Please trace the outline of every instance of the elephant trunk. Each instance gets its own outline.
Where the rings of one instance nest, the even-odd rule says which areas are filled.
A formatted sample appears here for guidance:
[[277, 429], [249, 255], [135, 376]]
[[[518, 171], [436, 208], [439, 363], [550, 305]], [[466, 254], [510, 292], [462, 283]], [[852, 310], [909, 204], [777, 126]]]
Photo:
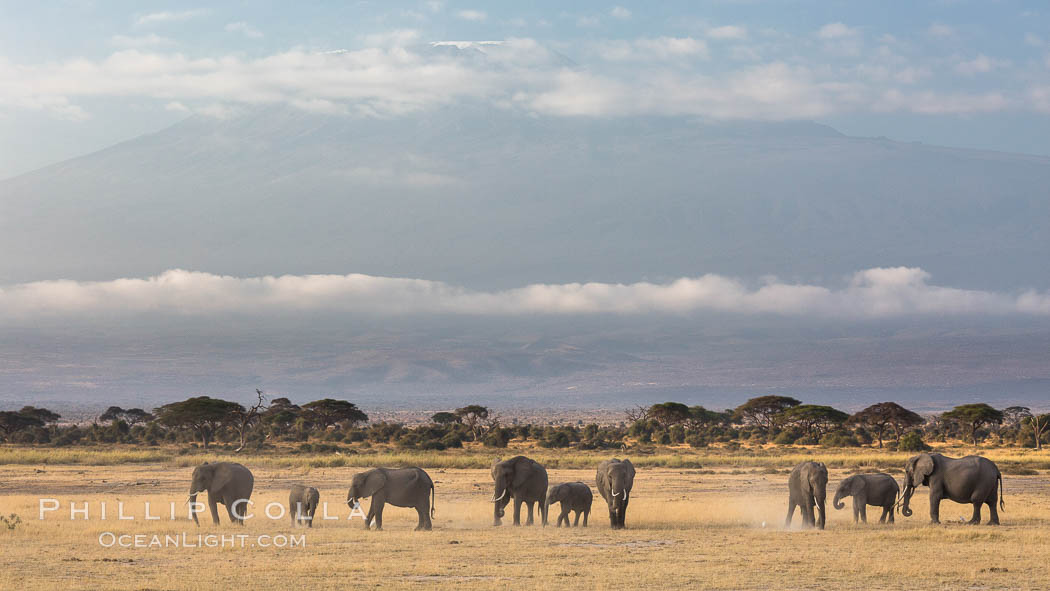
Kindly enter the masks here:
[[901, 501], [901, 514], [906, 517], [910, 517], [913, 513], [909, 505], [910, 501], [915, 489], [910, 483], [906, 485]]
[[836, 510], [840, 510], [844, 508], [845, 504], [840, 501], [845, 496], [841, 491], [837, 491], [833, 499], [833, 505]]
[[199, 521], [197, 515], [196, 507], [196, 503], [197, 493], [192, 492], [192, 488], [187, 500], [194, 523], [199, 526]]

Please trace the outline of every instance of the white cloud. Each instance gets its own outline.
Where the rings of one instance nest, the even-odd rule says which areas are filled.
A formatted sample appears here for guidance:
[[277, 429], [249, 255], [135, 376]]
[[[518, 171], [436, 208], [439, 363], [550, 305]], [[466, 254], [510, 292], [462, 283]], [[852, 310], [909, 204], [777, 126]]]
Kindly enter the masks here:
[[927, 34], [936, 38], [947, 38], [955, 36], [956, 30], [951, 26], [940, 23], [932, 23], [927, 30]]
[[600, 23], [600, 19], [596, 16], [581, 16], [577, 18], [576, 23], [578, 27], [587, 28], [597, 27]]
[[959, 73], [970, 76], [982, 73], [987, 73], [993, 70], [1003, 68], [1009, 66], [1009, 61], [994, 59], [982, 54], [978, 54], [974, 59], [961, 61], [955, 65], [955, 70]]
[[171, 39], [160, 36], [154, 33], [149, 34], [135, 37], [135, 36], [116, 35], [110, 38], [111, 45], [124, 48], [131, 48], [154, 47], [158, 46], [169, 45], [173, 43]]
[[362, 38], [365, 45], [369, 47], [402, 47], [409, 44], [418, 42], [420, 38], [420, 34], [418, 30], [410, 29], [400, 29], [391, 31], [366, 35]]
[[825, 24], [817, 33], [819, 38], [827, 40], [830, 39], [840, 39], [855, 36], [859, 34], [859, 30], [848, 26], [840, 22]]
[[1043, 39], [1039, 36], [1033, 33], [1029, 32], [1024, 35], [1024, 40], [1026, 44], [1032, 47], [1042, 47], [1045, 43]]
[[610, 10], [610, 15], [615, 18], [621, 20], [629, 20], [632, 16], [632, 12], [628, 9], [624, 7], [620, 6], [615, 6]]
[[151, 13], [138, 17], [134, 23], [138, 26], [145, 26], [164, 23], [185, 21], [209, 14], [208, 9], [193, 9], [195, 10], [177, 11], [166, 11]]
[[263, 33], [246, 22], [242, 21], [234, 22], [228, 23], [224, 28], [225, 32], [239, 33], [249, 38], [263, 38]]
[[190, 109], [182, 103], [177, 101], [173, 101], [166, 104], [164, 108], [168, 111], [175, 112], [181, 112], [185, 113], [190, 111]]
[[748, 33], [746, 28], [741, 26], [726, 25], [709, 29], [705, 32], [709, 38], [723, 40], [742, 40], [748, 38]]
[[638, 61], [663, 60], [692, 57], [706, 59], [708, 55], [708, 49], [705, 41], [687, 37], [682, 38], [668, 37], [641, 38], [630, 41], [608, 41], [595, 44], [591, 49], [601, 58], [610, 61]]
[[487, 20], [487, 13], [476, 10], [460, 10], [457, 15], [460, 19], [476, 22], [483, 22]]
[[321, 311], [402, 316], [440, 314], [475, 316], [637, 314], [677, 314], [708, 311], [742, 314], [764, 314], [854, 319], [920, 316], [995, 315], [1050, 315], [1050, 293], [1030, 292], [1011, 294], [930, 285], [928, 273], [916, 268], [874, 268], [856, 273], [846, 286], [836, 289], [815, 285], [782, 283], [772, 278], [759, 287], [749, 287], [738, 280], [717, 275], [683, 278], [667, 283], [609, 284], [605, 283], [537, 284], [501, 291], [475, 291], [435, 281], [359, 275], [318, 275], [242, 278], [176, 270], [145, 279], [121, 279], [100, 282], [42, 281], [0, 288], [0, 322], [47, 316], [144, 313], [159, 315], [270, 314], [303, 311]]
[[880, 102], [875, 105], [875, 109], [889, 111], [900, 110], [932, 115], [952, 115], [1002, 111], [1010, 107], [1011, 101], [1000, 92], [989, 92], [981, 94], [943, 93], [924, 91], [905, 93], [898, 90], [891, 90], [884, 93]]

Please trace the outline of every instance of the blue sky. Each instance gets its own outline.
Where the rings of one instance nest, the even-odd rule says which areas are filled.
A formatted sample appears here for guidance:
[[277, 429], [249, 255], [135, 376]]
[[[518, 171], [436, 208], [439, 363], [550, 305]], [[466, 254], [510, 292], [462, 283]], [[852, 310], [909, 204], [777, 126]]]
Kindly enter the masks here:
[[[171, 2], [82, 2], [0, 3], [0, 173], [0, 179], [162, 128], [193, 113], [228, 117], [244, 105], [279, 102], [355, 116], [388, 116], [467, 98], [553, 117], [619, 117], [637, 115], [684, 115], [715, 119], [808, 119], [827, 123], [848, 134], [1050, 155], [1050, 8], [1043, 2], [936, 0], [897, 2], [734, 1], [638, 3], [630, 2], [294, 2], [175, 3]], [[507, 40], [484, 65], [455, 63], [425, 51], [430, 42]], [[576, 66], [557, 60], [566, 55]]]

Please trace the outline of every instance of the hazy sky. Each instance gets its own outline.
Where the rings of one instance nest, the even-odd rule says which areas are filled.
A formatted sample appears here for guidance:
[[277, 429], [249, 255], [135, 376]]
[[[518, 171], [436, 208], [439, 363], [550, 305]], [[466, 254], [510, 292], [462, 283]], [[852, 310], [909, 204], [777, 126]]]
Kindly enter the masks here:
[[[1043, 2], [956, 0], [911, 0], [899, 2], [721, 0], [708, 2], [532, 2], [528, 3], [414, 2], [231, 2], [187, 3], [78, 0], [34, 3], [4, 1], [0, 11], [0, 179], [164, 127], [195, 112], [221, 117], [246, 104], [284, 102], [308, 109], [387, 117], [464, 97], [485, 99], [504, 107], [559, 117], [613, 117], [641, 113], [694, 115], [711, 118], [812, 119], [831, 124], [844, 133], [1050, 155], [1050, 8]], [[425, 50], [431, 42], [503, 40], [503, 68], [473, 68]]]

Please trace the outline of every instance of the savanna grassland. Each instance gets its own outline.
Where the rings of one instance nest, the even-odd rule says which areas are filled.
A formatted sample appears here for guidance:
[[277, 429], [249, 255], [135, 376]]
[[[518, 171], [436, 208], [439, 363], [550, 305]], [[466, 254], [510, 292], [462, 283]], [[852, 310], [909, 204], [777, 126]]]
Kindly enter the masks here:
[[[174, 449], [92, 448], [71, 450], [0, 446], [0, 514], [20, 517], [12, 529], [0, 523], [0, 589], [430, 588], [443, 589], [564, 588], [613, 589], [1050, 589], [1050, 453], [1008, 448], [980, 450], [1003, 469], [1006, 508], [999, 527], [959, 524], [971, 507], [942, 502], [942, 526], [929, 526], [925, 487], [913, 498], [914, 515], [887, 526], [876, 524], [878, 511], [869, 511], [870, 524], [853, 525], [849, 504], [839, 512], [830, 507], [834, 488], [844, 476], [858, 471], [887, 470], [899, 479], [907, 453], [809, 448], [725, 451], [661, 448], [648, 453], [501, 449], [504, 457], [523, 451], [548, 466], [551, 482], [578, 480], [594, 485], [594, 465], [603, 458], [626, 455], [639, 466], [624, 531], [610, 530], [603, 500], [596, 495], [589, 528], [513, 527], [510, 506], [502, 527], [492, 527], [490, 465], [496, 454], [483, 448], [438, 452], [383, 451], [354, 455], [272, 453], [234, 456], [255, 473], [255, 517], [244, 528], [230, 525], [220, 507], [222, 523], [215, 527], [208, 516], [199, 528], [187, 519], [184, 504], [191, 468], [205, 459], [231, 459], [217, 454], [181, 455]], [[433, 532], [414, 532], [415, 511], [387, 506], [383, 532], [365, 531], [359, 518], [349, 520], [344, 500], [351, 476], [365, 466], [424, 465], [435, 482], [437, 494]], [[787, 470], [803, 459], [823, 460], [830, 468], [827, 530], [805, 531], [785, 528]], [[288, 487], [297, 481], [317, 486], [333, 520], [319, 520], [313, 529], [292, 528], [288, 519], [272, 520], [260, 515], [268, 501], [286, 502]], [[98, 541], [103, 533], [156, 535], [247, 534], [247, 547], [207, 548], [105, 548]], [[305, 535], [305, 547], [251, 547], [258, 536]], [[70, 521], [69, 504], [89, 502], [90, 519]], [[40, 497], [57, 498], [61, 508], [37, 519]], [[145, 521], [143, 508], [148, 500], [161, 520]], [[120, 501], [133, 520], [117, 520], [115, 506]], [[955, 457], [974, 452], [972, 448], [940, 450]], [[171, 501], [177, 503], [176, 521], [167, 518]], [[104, 500], [110, 512], [104, 522], [98, 513]]]

